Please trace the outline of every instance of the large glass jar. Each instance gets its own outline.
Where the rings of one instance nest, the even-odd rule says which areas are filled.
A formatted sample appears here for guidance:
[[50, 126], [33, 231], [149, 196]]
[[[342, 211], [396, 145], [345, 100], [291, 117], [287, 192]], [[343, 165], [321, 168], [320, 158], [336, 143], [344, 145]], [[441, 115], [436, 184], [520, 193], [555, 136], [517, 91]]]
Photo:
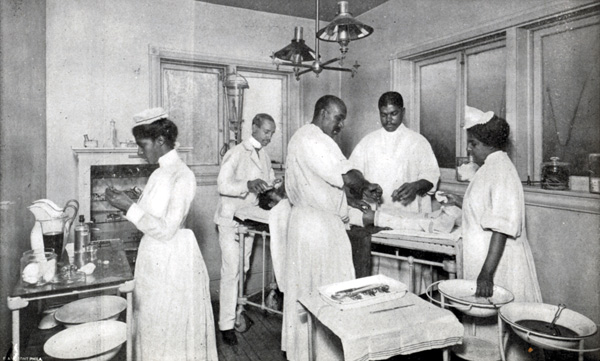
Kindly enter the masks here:
[[570, 177], [569, 163], [559, 162], [559, 157], [551, 157], [551, 162], [545, 162], [542, 164], [541, 181], [541, 185], [543, 189], [556, 190], [569, 190], [569, 175]]

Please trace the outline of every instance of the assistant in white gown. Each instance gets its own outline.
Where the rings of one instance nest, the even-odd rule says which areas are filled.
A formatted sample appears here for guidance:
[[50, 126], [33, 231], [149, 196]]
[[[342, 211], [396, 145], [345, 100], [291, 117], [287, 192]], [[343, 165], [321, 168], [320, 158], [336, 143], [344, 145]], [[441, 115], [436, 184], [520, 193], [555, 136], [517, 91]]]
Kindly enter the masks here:
[[[381, 128], [366, 135], [357, 145], [349, 158], [355, 169], [360, 170], [369, 181], [379, 184], [383, 191], [381, 209], [393, 212], [397, 210], [418, 213], [427, 213], [432, 211], [431, 198], [429, 194], [422, 196], [417, 195], [414, 201], [405, 206], [401, 202], [392, 200], [392, 193], [405, 183], [410, 183], [422, 179], [429, 181], [433, 186], [429, 193], [435, 192], [440, 176], [440, 172], [436, 158], [427, 139], [420, 134], [408, 128], [403, 123], [395, 131], [389, 132], [385, 128]], [[380, 273], [399, 280], [407, 284], [411, 283], [409, 279], [409, 263], [386, 258], [379, 258], [375, 265], [375, 273]], [[415, 278], [422, 281], [415, 284], [415, 292], [420, 293], [432, 280], [430, 271], [419, 264], [414, 264]], [[423, 268], [426, 274], [422, 275]]]
[[[298, 316], [298, 311], [302, 309], [297, 300], [309, 292], [316, 292], [319, 286], [355, 279], [351, 248], [344, 223], [347, 219], [348, 208], [345, 194], [342, 188], [344, 184], [342, 176], [352, 169], [351, 164], [344, 156], [336, 143], [318, 127], [313, 124], [307, 124], [298, 130], [291, 139], [288, 146], [287, 167], [285, 181], [286, 192], [292, 205], [288, 228], [286, 263], [286, 288], [284, 298], [284, 313], [282, 335], [282, 350], [286, 351], [288, 360], [297, 361], [306, 360], [308, 346], [306, 321], [301, 321]], [[323, 342], [322, 329], [317, 328], [316, 352], [320, 359], [331, 360], [336, 351], [331, 349], [331, 342]]]
[[183, 227], [196, 191], [196, 181], [193, 173], [180, 158], [176, 150], [172, 150], [158, 159], [159, 167], [151, 175], [138, 203], [131, 206], [125, 215], [144, 235], [141, 240], [136, 262], [135, 274], [136, 284], [134, 291], [134, 352], [136, 360], [217, 360], [215, 329], [210, 298], [208, 273], [195, 237], [192, 231]]
[[354, 168], [361, 171], [365, 178], [380, 185], [383, 191], [382, 202], [381, 206], [385, 208], [391, 207], [410, 212], [421, 213], [431, 212], [431, 195], [417, 196], [415, 200], [406, 206], [392, 200], [392, 193], [405, 183], [414, 182], [421, 179], [429, 181], [433, 186], [431, 193], [435, 190], [440, 176], [440, 172], [436, 158], [430, 145], [425, 137], [401, 124], [393, 133], [381, 128], [366, 135], [357, 145], [349, 158]]

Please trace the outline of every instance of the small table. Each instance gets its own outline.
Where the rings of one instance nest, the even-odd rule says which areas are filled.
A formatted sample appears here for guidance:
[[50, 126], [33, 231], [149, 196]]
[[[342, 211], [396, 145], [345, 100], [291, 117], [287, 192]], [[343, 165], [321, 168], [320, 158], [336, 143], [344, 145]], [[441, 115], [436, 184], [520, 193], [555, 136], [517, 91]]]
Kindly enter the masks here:
[[[115, 290], [127, 294], [127, 309], [126, 314], [127, 332], [126, 361], [132, 360], [132, 292], [134, 288], [135, 281], [124, 251], [122, 241], [118, 240], [106, 243], [98, 243], [99, 247], [97, 255], [96, 267], [92, 275], [86, 276], [85, 282], [77, 282], [70, 284], [51, 283], [37, 287], [27, 287], [20, 280], [8, 297], [8, 306], [12, 313], [12, 329], [13, 349], [12, 360], [19, 360], [20, 354], [20, 309], [27, 307], [30, 301], [75, 295], [107, 290]], [[105, 265], [101, 261], [110, 261]]]
[[437, 262], [410, 256], [408, 257], [400, 256], [396, 250], [396, 254], [390, 254], [372, 251], [371, 254], [375, 256], [400, 260], [409, 262], [409, 291], [414, 292], [415, 289], [413, 277], [414, 271], [414, 263], [441, 267], [448, 272], [451, 279], [456, 278], [463, 278], [463, 250], [461, 232], [460, 228], [450, 233], [433, 233], [402, 231], [398, 230], [382, 231], [372, 235], [372, 243], [393, 247], [399, 249], [415, 250], [447, 255], [453, 257], [454, 259]]
[[449, 360], [449, 347], [461, 343], [463, 338], [464, 328], [451, 311], [440, 308], [428, 302], [409, 292], [402, 298], [362, 307], [342, 310], [326, 302], [316, 291], [300, 298], [299, 302], [309, 313], [308, 322], [309, 360], [313, 360], [313, 318], [319, 321], [341, 339], [345, 361], [364, 360], [380, 360], [389, 358], [395, 355], [405, 355], [432, 349], [443, 348], [443, 360]]

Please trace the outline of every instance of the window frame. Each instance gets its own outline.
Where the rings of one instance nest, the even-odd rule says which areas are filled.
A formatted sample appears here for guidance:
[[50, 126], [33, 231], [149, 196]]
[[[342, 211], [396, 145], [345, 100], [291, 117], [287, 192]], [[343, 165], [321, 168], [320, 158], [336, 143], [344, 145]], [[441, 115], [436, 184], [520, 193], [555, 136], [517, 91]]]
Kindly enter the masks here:
[[[600, 4], [586, 4], [566, 10], [551, 7], [542, 8], [516, 18], [508, 18], [479, 28], [471, 29], [463, 33], [422, 44], [399, 51], [390, 57], [392, 80], [392, 90], [399, 90], [405, 98], [405, 103], [413, 109], [408, 109], [405, 122], [411, 129], [419, 131], [419, 105], [417, 62], [431, 59], [499, 40], [504, 39], [506, 46], [506, 119], [511, 127], [511, 137], [512, 149], [510, 156], [522, 179], [538, 180], [540, 176], [542, 145], [535, 132], [541, 124], [542, 104], [534, 97], [539, 97], [541, 85], [536, 83], [540, 74], [534, 62], [534, 37], [536, 32], [541, 33], [566, 22], [585, 22], [600, 15]], [[572, 190], [587, 190], [587, 177], [572, 177]], [[454, 169], [443, 168], [441, 170], [443, 182], [454, 182]], [[457, 108], [460, 113], [464, 112], [464, 99]], [[462, 88], [458, 96], [466, 99], [466, 90]], [[466, 143], [460, 142], [458, 149], [466, 149]], [[408, 77], [410, 85], [405, 84]]]
[[[270, 62], [251, 61], [246, 59], [225, 57], [166, 49], [157, 46], [149, 45], [149, 98], [150, 107], [157, 107], [163, 105], [162, 92], [162, 72], [163, 64], [178, 64], [219, 69], [225, 76], [228, 66], [235, 66], [239, 72], [245, 72], [262, 73], [267, 75], [274, 74], [281, 76], [285, 79], [282, 100], [284, 104], [282, 113], [283, 119], [282, 140], [282, 160], [286, 158], [287, 145], [294, 129], [298, 128], [300, 124], [300, 85], [294, 79], [293, 70], [283, 68], [275, 69]], [[219, 164], [213, 165], [204, 165], [190, 164], [190, 167], [195, 173], [200, 185], [215, 185], [223, 156], [219, 156]], [[219, 87], [219, 150], [223, 146], [225, 138], [224, 134], [229, 131], [225, 108], [225, 95], [221, 77]], [[273, 168], [285, 169], [285, 163]]]
[[468, 69], [467, 58], [471, 55], [488, 51], [507, 47], [504, 33], [500, 33], [495, 36], [464, 44], [423, 56], [418, 56], [410, 59], [414, 72], [411, 97], [415, 106], [412, 114], [411, 129], [420, 132], [420, 112], [421, 86], [420, 82], [421, 76], [421, 69], [426, 66], [451, 60], [455, 60], [456, 70], [456, 77], [457, 83], [455, 89], [456, 93], [455, 116], [455, 157], [466, 156], [467, 139], [466, 132], [463, 128], [464, 122], [464, 110], [467, 103], [467, 87], [468, 83], [467, 78]]

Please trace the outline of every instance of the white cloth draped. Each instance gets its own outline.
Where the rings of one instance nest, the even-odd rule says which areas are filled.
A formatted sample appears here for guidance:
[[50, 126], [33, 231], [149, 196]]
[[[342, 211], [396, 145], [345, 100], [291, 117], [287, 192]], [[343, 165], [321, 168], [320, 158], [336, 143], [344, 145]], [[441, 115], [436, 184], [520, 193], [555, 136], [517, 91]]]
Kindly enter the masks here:
[[285, 292], [285, 279], [287, 244], [287, 238], [289, 218], [291, 211], [291, 205], [288, 199], [283, 199], [269, 211], [268, 221], [270, 237], [270, 247], [271, 255], [275, 277], [280, 291]]
[[196, 191], [196, 181], [193, 173], [173, 150], [159, 159], [159, 168], [153, 172], [138, 203], [131, 206], [126, 216], [144, 235], [140, 243], [135, 270], [136, 286], [134, 290], [134, 351], [136, 360], [217, 360], [217, 355], [213, 316], [210, 298], [208, 273], [195, 237], [192, 231], [183, 227]]
[[[299, 297], [310, 292], [316, 292], [319, 286], [354, 279], [355, 275], [352, 260], [351, 248], [343, 220], [347, 220], [347, 204], [344, 192], [342, 175], [352, 169], [350, 162], [344, 157], [336, 143], [313, 124], [308, 124], [299, 129], [290, 140], [288, 148], [286, 179], [286, 190], [292, 207], [289, 219], [287, 247], [283, 329], [282, 330], [282, 347], [289, 360], [298, 361], [307, 359], [306, 321], [299, 318], [298, 313], [301, 307], [297, 301]], [[328, 343], [324, 341], [318, 328], [316, 345], [318, 354], [316, 359], [327, 359]]]

